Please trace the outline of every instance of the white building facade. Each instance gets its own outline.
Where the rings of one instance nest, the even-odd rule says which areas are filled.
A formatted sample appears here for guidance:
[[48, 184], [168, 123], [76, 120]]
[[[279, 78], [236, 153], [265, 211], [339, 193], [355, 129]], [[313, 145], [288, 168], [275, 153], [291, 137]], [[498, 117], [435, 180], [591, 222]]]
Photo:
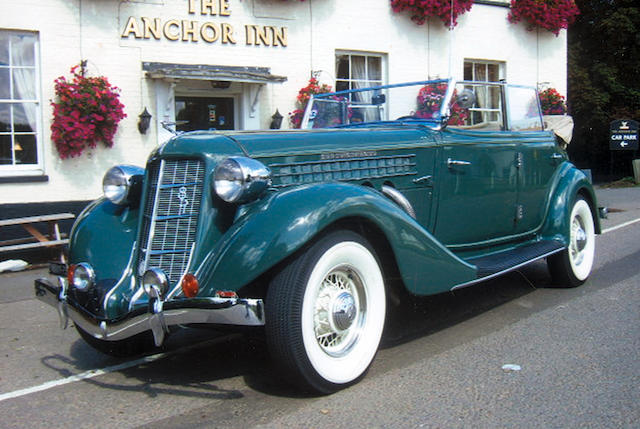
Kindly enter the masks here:
[[[471, 10], [458, 18], [458, 25], [451, 32], [437, 17], [417, 26], [406, 13], [394, 13], [388, 0], [54, 0], [2, 0], [0, 18], [0, 207], [91, 200], [100, 197], [102, 176], [114, 164], [144, 165], [149, 152], [171, 136], [161, 122], [177, 123], [178, 129], [221, 129], [252, 130], [269, 128], [276, 110], [284, 116], [281, 128], [288, 128], [287, 114], [295, 109], [296, 96], [312, 75], [337, 90], [359, 85], [393, 83], [451, 76], [458, 79], [503, 80], [519, 84], [552, 86], [566, 95], [567, 54], [565, 29], [557, 36], [544, 30], [527, 31], [525, 24], [508, 23], [509, 4], [502, 1], [476, 1]], [[55, 78], [69, 75], [70, 68], [86, 59], [88, 76], [104, 76], [121, 90], [120, 99], [128, 116], [120, 123], [112, 149], [99, 145], [75, 158], [61, 160], [51, 139]], [[139, 115], [145, 110], [151, 114], [150, 126], [144, 134], [139, 130]]]

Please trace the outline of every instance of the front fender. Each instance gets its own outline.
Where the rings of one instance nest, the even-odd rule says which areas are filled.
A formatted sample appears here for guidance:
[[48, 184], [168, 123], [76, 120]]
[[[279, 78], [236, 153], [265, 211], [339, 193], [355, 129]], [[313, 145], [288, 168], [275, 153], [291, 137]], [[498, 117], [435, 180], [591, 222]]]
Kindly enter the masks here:
[[572, 164], [568, 162], [562, 165], [558, 175], [558, 179], [551, 197], [549, 207], [549, 211], [541, 232], [541, 236], [546, 239], [558, 240], [568, 246], [569, 234], [569, 219], [574, 199], [579, 194], [585, 197], [591, 208], [596, 233], [600, 234], [601, 228], [596, 197], [594, 190], [586, 175]]
[[200, 295], [212, 295], [215, 290], [238, 290], [298, 250], [326, 228], [340, 220], [350, 218], [362, 218], [376, 225], [385, 235], [394, 253], [402, 279], [408, 290], [416, 294], [428, 294], [449, 290], [453, 285], [476, 279], [475, 268], [456, 257], [415, 221], [396, 205], [378, 192], [370, 188], [342, 183], [332, 183], [297, 187], [278, 192], [253, 205], [236, 222], [221, 241], [207, 256], [197, 273], [203, 287]]

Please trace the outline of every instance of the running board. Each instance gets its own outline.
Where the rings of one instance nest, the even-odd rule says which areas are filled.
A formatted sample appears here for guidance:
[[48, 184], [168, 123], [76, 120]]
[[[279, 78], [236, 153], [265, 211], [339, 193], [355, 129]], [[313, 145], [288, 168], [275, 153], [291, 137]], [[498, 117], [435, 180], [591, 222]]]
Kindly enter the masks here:
[[549, 256], [564, 250], [564, 246], [561, 242], [553, 240], [543, 240], [486, 256], [468, 259], [467, 262], [476, 266], [477, 270], [477, 277], [475, 280], [454, 286], [451, 290], [453, 290], [472, 285], [481, 281], [487, 280], [517, 269], [532, 262]]

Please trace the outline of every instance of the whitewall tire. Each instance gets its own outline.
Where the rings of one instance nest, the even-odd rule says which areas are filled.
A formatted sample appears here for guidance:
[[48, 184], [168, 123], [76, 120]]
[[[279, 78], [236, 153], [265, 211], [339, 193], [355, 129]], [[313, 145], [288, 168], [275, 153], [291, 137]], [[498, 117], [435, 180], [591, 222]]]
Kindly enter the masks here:
[[365, 374], [376, 354], [384, 326], [386, 303], [383, 274], [371, 246], [360, 236], [350, 231], [338, 231], [329, 234], [317, 241], [283, 269], [272, 281], [267, 294], [266, 313], [266, 331], [268, 344], [275, 362], [283, 366], [286, 374], [292, 375], [295, 383], [315, 392], [330, 393], [356, 382]]
[[587, 201], [580, 197], [578, 197], [572, 207], [569, 219], [569, 240], [568, 247], [563, 251], [548, 258], [548, 265], [553, 280], [557, 285], [569, 287], [573, 287], [578, 286], [585, 282], [591, 272], [595, 254], [595, 229], [593, 217], [591, 209]]

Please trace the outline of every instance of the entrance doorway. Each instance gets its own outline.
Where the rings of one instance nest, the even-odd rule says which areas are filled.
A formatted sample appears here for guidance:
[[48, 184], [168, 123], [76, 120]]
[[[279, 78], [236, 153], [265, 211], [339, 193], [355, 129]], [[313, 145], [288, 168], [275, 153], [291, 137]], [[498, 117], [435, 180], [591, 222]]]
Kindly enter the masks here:
[[234, 98], [230, 97], [195, 97], [175, 96], [176, 128], [177, 131], [212, 130], [235, 130], [234, 103]]

